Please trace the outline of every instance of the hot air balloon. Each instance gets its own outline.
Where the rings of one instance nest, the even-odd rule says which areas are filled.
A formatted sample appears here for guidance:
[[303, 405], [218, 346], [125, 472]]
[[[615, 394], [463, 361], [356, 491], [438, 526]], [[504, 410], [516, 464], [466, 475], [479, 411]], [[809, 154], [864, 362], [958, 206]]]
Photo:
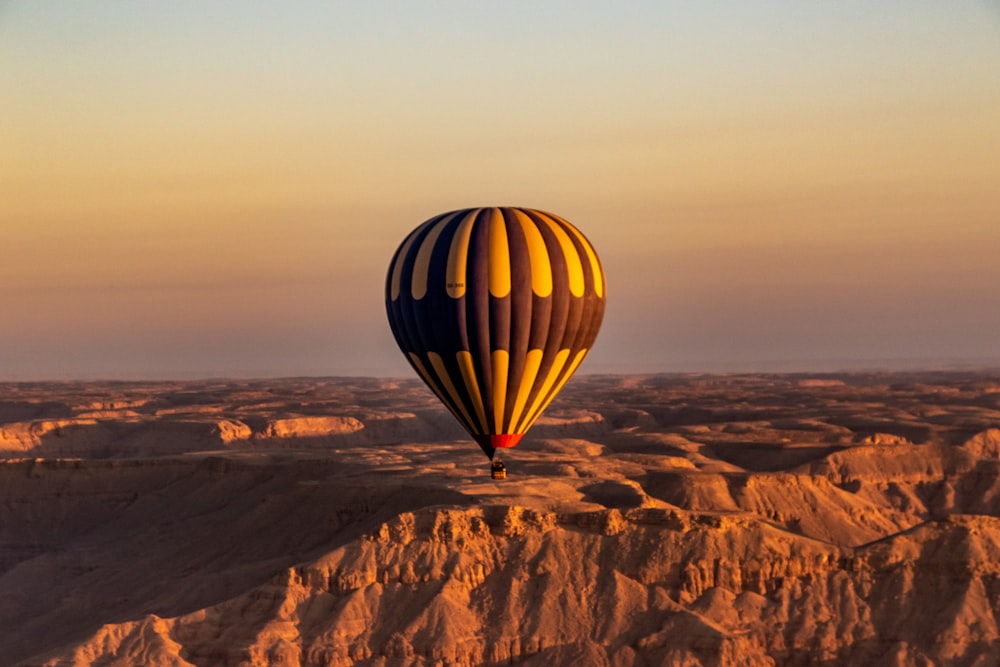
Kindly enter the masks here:
[[390, 263], [386, 284], [386, 313], [395, 339], [412, 367], [492, 460], [497, 449], [514, 447], [582, 362], [595, 341], [605, 308], [606, 282], [601, 264], [590, 242], [571, 223], [551, 213], [519, 207], [488, 207], [458, 210], [433, 217], [417, 227], [401, 243]]

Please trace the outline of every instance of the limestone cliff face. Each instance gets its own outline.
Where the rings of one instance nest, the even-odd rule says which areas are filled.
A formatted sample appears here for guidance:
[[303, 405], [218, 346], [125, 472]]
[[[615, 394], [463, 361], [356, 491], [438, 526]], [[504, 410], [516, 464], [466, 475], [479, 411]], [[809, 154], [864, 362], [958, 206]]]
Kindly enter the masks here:
[[[41, 663], [47, 666], [100, 664], [113, 659], [125, 665], [389, 665], [573, 664], [576, 658], [593, 665], [992, 664], [1000, 658], [997, 630], [1000, 520], [960, 515], [854, 550], [789, 534], [756, 519], [697, 514], [669, 509], [608, 510], [563, 515], [504, 505], [467, 509], [434, 509], [405, 514], [318, 560], [283, 571], [267, 583], [229, 601], [182, 616], [108, 625], [75, 649]], [[931, 610], [912, 601], [936, 600]]]
[[442, 432], [457, 435], [457, 427], [449, 424], [447, 429], [441, 429], [412, 413], [398, 412], [367, 413], [360, 416], [294, 416], [264, 421], [257, 419], [221, 418], [214, 414], [186, 415], [128, 415], [87, 412], [71, 419], [26, 421], [0, 424], [0, 458], [40, 457], [51, 458], [110, 458], [158, 456], [223, 449], [254, 449], [351, 445], [433, 439]]
[[[42, 420], [10, 423], [0, 426], [0, 449], [21, 453], [30, 451], [37, 447], [47, 438], [73, 438], [90, 430], [97, 425], [97, 420], [90, 418], [78, 418], [74, 419]], [[87, 434], [91, 442], [101, 440], [106, 434], [92, 432]]]
[[318, 437], [332, 435], [338, 435], [357, 432], [364, 428], [364, 424], [358, 419], [351, 417], [303, 417], [279, 419], [269, 423], [259, 436], [265, 438], [283, 438]]
[[113, 386], [8, 387], [0, 405], [0, 667], [178, 666], [463, 665], [765, 666], [856, 665], [983, 667], [1000, 663], [1000, 395], [994, 375], [933, 374], [844, 376], [830, 377], [599, 376], [567, 388], [567, 397], [516, 450], [503, 453], [510, 475], [503, 483], [489, 478], [486, 459], [421, 385], [368, 379]]

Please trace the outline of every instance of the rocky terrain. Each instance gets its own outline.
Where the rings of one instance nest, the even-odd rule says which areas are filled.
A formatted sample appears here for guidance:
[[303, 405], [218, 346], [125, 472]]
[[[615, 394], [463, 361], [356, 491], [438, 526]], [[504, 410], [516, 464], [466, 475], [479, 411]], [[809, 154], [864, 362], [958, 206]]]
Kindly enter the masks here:
[[1000, 373], [927, 372], [903, 374], [586, 376], [574, 379], [518, 448], [506, 454], [508, 480], [490, 480], [487, 460], [417, 380], [299, 379], [170, 383], [0, 384], [0, 665], [197, 665], [977, 665], [1000, 665]]

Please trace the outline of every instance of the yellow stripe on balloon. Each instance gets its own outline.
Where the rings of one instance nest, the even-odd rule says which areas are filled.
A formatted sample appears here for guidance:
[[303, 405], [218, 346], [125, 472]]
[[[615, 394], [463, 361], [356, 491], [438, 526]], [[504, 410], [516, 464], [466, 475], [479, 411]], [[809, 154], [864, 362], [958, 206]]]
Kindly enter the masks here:
[[513, 208], [513, 213], [521, 226], [527, 243], [533, 292], [540, 297], [548, 297], [552, 291], [552, 270], [547, 248], [542, 235], [534, 221], [520, 210]]
[[[542, 409], [550, 403], [573, 374], [587, 353], [588, 349], [581, 349], [576, 355], [573, 360], [556, 385], [550, 392], [548, 399], [545, 402]], [[535, 416], [535, 418], [540, 415], [541, 409]]]
[[551, 367], [529, 411], [515, 432], [522, 433], [526, 431], [534, 421], [539, 413], [545, 408], [550, 400], [546, 400], [549, 395], [549, 391], [559, 375], [570, 353], [570, 349], [562, 349], [556, 354]]
[[456, 356], [467, 390], [477, 414], [481, 427], [480, 433], [488, 433], [489, 431], [486, 419], [484, 405], [481, 393], [478, 384], [476, 376], [471, 353], [468, 351], [458, 351]]
[[445, 395], [433, 378], [428, 372], [417, 353], [411, 352], [407, 354], [411, 362], [416, 369], [423, 380], [434, 392], [440, 399], [445, 402]]
[[568, 274], [570, 291], [573, 296], [579, 297], [584, 295], [584, 277], [581, 260], [575, 246], [568, 235], [560, 224], [545, 214], [543, 218], [556, 237], [562, 249]]
[[505, 222], [501, 210], [493, 207], [490, 211], [488, 235], [488, 273], [489, 291], [495, 297], [502, 298], [511, 292], [511, 285], [510, 252]]
[[392, 271], [390, 292], [392, 302], [398, 299], [401, 291], [402, 269], [403, 266], [412, 246], [424, 225], [422, 225], [412, 232], [397, 255], [397, 258]]
[[[455, 402], [449, 400], [444, 391], [424, 365], [419, 356], [412, 352], [409, 355], [420, 377], [424, 382], [431, 389], [441, 402], [455, 418], [468, 429], [474, 426], [471, 420], [457, 410]], [[461, 402], [457, 406], [461, 408]]]
[[556, 216], [552, 216], [567, 224], [566, 225], [575, 236], [583, 247], [588, 257], [590, 264], [594, 282], [594, 289], [598, 297], [603, 297], [604, 288], [603, 285], [603, 273], [595, 252], [589, 242], [577, 228], [563, 219]]
[[446, 270], [446, 287], [448, 295], [453, 298], [459, 298], [465, 295], [466, 287], [468, 249], [473, 225], [480, 209], [469, 211], [459, 226], [453, 237], [449, 253]]
[[531, 390], [533, 386], [543, 357], [543, 351], [539, 349], [528, 350], [525, 360], [521, 381], [515, 401], [510, 420], [510, 428], [512, 433], [523, 433], [523, 430], [516, 430], [523, 411]]
[[452, 402], [460, 412], [470, 431], [476, 432], [476, 425], [467, 410], [457, 390], [448, 374], [442, 359], [436, 352], [428, 352], [427, 356], [441, 382], [445, 387]]
[[492, 384], [493, 394], [492, 398], [494, 417], [493, 433], [504, 433], [504, 413], [506, 405], [506, 397], [509, 368], [509, 351], [499, 349], [492, 352]]
[[411, 296], [416, 300], [422, 299], [426, 295], [428, 284], [428, 275], [431, 256], [438, 238], [445, 227], [456, 215], [452, 214], [440, 220], [429, 232], [425, 237], [418, 251], [413, 268], [411, 280]]

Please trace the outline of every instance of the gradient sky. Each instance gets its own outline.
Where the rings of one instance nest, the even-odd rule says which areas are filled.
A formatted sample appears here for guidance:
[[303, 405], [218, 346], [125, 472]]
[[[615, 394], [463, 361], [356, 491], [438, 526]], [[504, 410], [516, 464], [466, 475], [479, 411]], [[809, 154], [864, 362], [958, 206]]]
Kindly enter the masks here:
[[1000, 362], [1000, 4], [991, 0], [696, 2], [96, 2], [26, 0], [0, 3], [0, 379], [411, 374], [389, 333], [383, 306], [384, 275], [394, 249], [413, 227], [439, 212], [476, 205], [520, 205], [555, 211], [584, 230], [602, 256], [609, 284], [608, 310], [601, 336], [581, 372], [869, 368]]

